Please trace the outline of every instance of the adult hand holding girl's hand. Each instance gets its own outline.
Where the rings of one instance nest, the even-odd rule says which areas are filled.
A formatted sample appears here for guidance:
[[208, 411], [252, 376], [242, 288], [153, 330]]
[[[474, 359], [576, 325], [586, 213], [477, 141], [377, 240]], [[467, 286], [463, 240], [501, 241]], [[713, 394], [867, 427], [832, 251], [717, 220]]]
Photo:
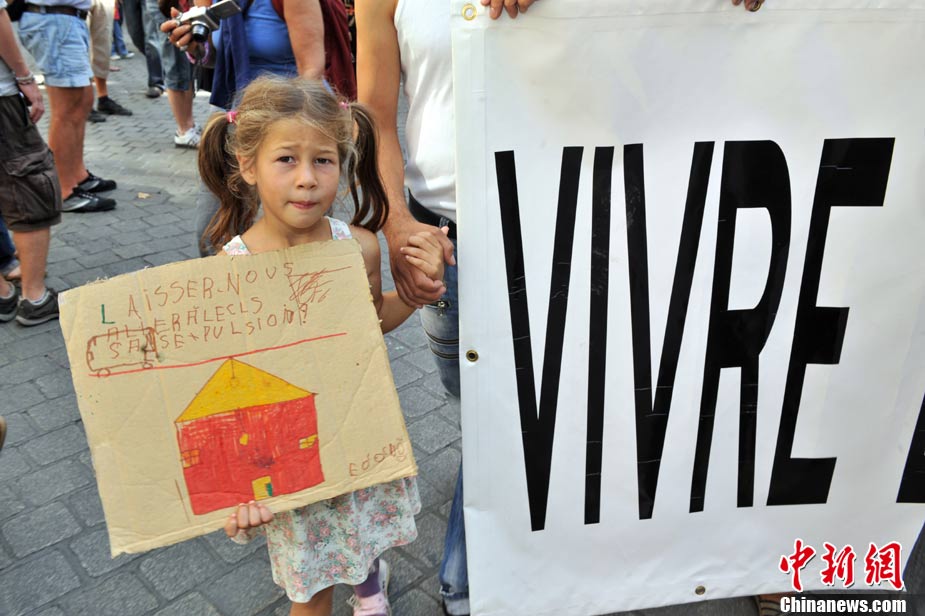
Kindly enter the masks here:
[[[400, 251], [404, 255], [406, 260], [435, 282], [443, 281], [444, 269], [443, 249], [437, 238], [430, 232], [418, 232], [408, 237], [408, 246], [401, 247]], [[445, 226], [440, 228], [445, 237], [450, 229]]]
[[450, 265], [455, 264], [453, 243], [436, 227], [418, 222], [410, 216], [397, 220], [391, 221], [383, 231], [389, 247], [391, 269], [398, 294], [402, 301], [409, 306], [419, 307], [438, 301], [446, 289], [441, 281], [435, 281], [409, 262], [401, 252], [401, 249], [410, 245], [409, 237], [418, 234], [428, 234], [440, 247], [443, 260]]
[[235, 538], [241, 533], [253, 528], [255, 528], [272, 521], [274, 516], [272, 512], [263, 505], [251, 500], [248, 504], [239, 504], [236, 510], [232, 512], [225, 524], [225, 529], [226, 535], [230, 538]]

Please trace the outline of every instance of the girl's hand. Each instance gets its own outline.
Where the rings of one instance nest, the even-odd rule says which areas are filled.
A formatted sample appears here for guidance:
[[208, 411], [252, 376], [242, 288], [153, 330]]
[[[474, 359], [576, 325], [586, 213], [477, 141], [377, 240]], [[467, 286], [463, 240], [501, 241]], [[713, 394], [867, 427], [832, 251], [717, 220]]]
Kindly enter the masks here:
[[[408, 262], [435, 282], [442, 282], [444, 271], [444, 256], [443, 247], [439, 240], [430, 233], [420, 232], [408, 236], [408, 246], [401, 247], [400, 251]], [[441, 227], [444, 237], [449, 231], [449, 227]]]
[[229, 538], [233, 538], [243, 531], [246, 531], [251, 528], [256, 528], [273, 520], [273, 513], [263, 505], [251, 500], [248, 504], [239, 504], [237, 510], [231, 513], [225, 525], [225, 530], [226, 534]]

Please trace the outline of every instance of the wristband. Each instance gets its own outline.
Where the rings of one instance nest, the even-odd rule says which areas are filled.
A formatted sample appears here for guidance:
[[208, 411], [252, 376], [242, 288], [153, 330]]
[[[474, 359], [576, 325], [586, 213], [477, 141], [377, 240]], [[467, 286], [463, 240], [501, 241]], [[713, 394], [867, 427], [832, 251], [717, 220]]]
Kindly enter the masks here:
[[18, 85], [31, 85], [37, 82], [34, 74], [30, 71], [27, 75], [22, 77], [16, 76], [15, 79]]

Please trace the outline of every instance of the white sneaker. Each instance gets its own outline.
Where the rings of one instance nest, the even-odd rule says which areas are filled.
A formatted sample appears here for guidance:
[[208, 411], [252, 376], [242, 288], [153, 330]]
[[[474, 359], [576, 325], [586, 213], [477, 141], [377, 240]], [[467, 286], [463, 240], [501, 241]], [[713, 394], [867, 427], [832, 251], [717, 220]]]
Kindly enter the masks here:
[[176, 147], [194, 149], [198, 148], [201, 137], [201, 128], [197, 125], [186, 131], [182, 135], [178, 132], [175, 133], [174, 142]]

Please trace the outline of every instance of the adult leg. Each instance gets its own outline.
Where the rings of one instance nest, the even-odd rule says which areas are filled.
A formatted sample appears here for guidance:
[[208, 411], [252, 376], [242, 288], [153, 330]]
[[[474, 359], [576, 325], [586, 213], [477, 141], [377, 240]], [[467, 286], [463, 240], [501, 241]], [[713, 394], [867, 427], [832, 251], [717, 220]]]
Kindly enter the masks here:
[[146, 32], [146, 19], [144, 15], [144, 0], [123, 0], [122, 12], [124, 25], [136, 49], [145, 54], [147, 66], [149, 88], [159, 87], [163, 90], [163, 74], [159, 49], [147, 41]]
[[113, 31], [114, 0], [92, 0], [90, 13], [91, 63], [98, 96], [97, 108], [99, 112], [111, 115], [132, 115], [132, 112], [125, 108], [109, 97], [108, 86], [108, 77], [110, 70], [112, 37]]
[[85, 165], [83, 155], [86, 121], [93, 104], [93, 89], [89, 86], [77, 88], [45, 87], [49, 97], [50, 115], [48, 134], [48, 144], [53, 153], [60, 181], [62, 196], [65, 199], [69, 197], [78, 183], [84, 180], [89, 175]]
[[290, 616], [330, 616], [332, 612], [333, 602], [333, 587], [329, 587], [316, 593], [308, 603], [300, 603], [292, 602], [290, 612]]
[[[421, 320], [443, 385], [452, 396], [460, 397], [458, 306], [458, 266], [446, 266], [444, 279], [447, 289], [446, 293], [435, 305], [425, 306], [421, 313]], [[447, 525], [443, 559], [439, 574], [444, 607], [451, 616], [469, 614], [467, 559], [463, 510], [463, 484], [461, 465]], [[443, 220], [439, 222], [442, 227], [448, 221]]]
[[14, 232], [14, 240], [19, 249], [22, 275], [21, 284], [23, 297], [32, 301], [39, 301], [45, 293], [44, 279], [50, 242], [50, 227], [28, 232]]

